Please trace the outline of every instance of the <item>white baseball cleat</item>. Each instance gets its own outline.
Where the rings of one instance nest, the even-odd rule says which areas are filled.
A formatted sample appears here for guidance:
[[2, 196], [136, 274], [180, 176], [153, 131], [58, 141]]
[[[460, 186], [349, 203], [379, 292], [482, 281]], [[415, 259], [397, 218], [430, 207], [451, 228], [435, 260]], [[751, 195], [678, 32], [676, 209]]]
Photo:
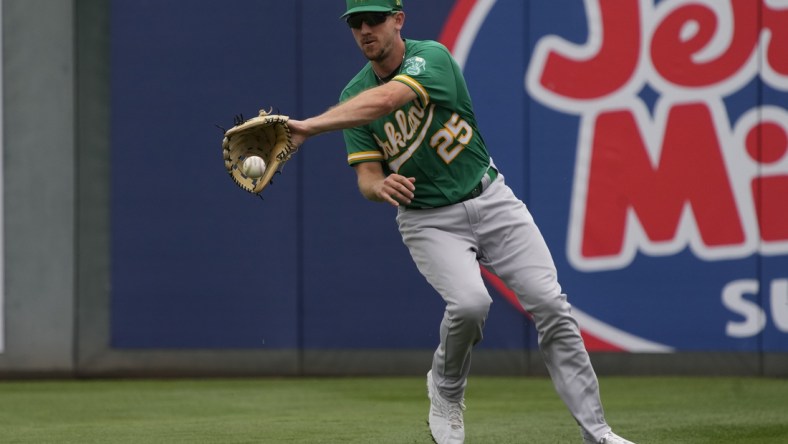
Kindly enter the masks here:
[[463, 402], [452, 402], [444, 398], [439, 394], [438, 390], [433, 381], [431, 371], [427, 372], [427, 385], [428, 397], [431, 403], [428, 419], [431, 434], [434, 440], [438, 444], [460, 444], [464, 443], [464, 435], [463, 412], [465, 409]]
[[636, 444], [619, 436], [612, 432], [608, 432], [607, 434], [602, 437], [599, 441], [595, 441], [591, 438], [586, 435], [584, 440], [584, 444]]

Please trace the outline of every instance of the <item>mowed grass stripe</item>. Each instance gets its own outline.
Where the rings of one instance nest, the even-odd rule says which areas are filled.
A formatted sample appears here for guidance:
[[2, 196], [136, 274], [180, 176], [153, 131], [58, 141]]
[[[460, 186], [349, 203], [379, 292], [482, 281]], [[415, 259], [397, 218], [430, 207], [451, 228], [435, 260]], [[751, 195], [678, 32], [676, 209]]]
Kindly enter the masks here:
[[[0, 443], [430, 443], [425, 421], [428, 407], [423, 378], [293, 378], [164, 380], [0, 381]], [[618, 433], [638, 443], [713, 443], [788, 444], [788, 379], [716, 378], [602, 377], [600, 383], [608, 420]], [[546, 443], [581, 443], [578, 430], [547, 378], [471, 377], [466, 395], [466, 444]]]

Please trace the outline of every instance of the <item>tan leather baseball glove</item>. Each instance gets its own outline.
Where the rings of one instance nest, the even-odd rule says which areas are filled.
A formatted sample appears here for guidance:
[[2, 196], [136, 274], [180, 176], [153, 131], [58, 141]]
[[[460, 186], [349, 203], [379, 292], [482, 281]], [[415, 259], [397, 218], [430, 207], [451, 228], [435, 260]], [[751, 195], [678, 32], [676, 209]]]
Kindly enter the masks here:
[[272, 178], [276, 173], [281, 171], [284, 165], [296, 151], [291, 139], [290, 131], [287, 125], [288, 116], [272, 114], [261, 109], [258, 116], [244, 121], [242, 117], [236, 118], [235, 125], [224, 133], [222, 146], [225, 168], [235, 183], [243, 189], [254, 194], [260, 194], [271, 182]]

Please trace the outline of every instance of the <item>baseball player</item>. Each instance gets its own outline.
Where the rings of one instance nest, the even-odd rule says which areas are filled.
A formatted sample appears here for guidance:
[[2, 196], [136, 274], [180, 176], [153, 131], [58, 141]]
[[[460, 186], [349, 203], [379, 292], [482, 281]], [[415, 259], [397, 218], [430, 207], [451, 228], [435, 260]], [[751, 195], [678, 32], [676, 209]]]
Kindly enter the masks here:
[[295, 145], [300, 146], [307, 138], [324, 132], [343, 130], [350, 165], [356, 170], [360, 192], [369, 200], [388, 203], [398, 208], [396, 219], [403, 240], [421, 273], [447, 303], [440, 327], [440, 340], [426, 381], [430, 406], [428, 422], [435, 443], [464, 443], [464, 393], [470, 369], [472, 347], [480, 341], [491, 300], [480, 273], [479, 263], [497, 275], [517, 294], [523, 307], [533, 314], [544, 359], [558, 393], [582, 429], [583, 443], [625, 444], [630, 442], [614, 434], [604, 419], [597, 380], [565, 295], [561, 291], [549, 250], [525, 204], [516, 198], [496, 165], [491, 160], [475, 118], [472, 103], [461, 71], [447, 49], [437, 42], [404, 40], [400, 33], [406, 20], [401, 0], [347, 0], [344, 17], [362, 53], [369, 61], [341, 92], [340, 104], [320, 115], [301, 121], [289, 120]]

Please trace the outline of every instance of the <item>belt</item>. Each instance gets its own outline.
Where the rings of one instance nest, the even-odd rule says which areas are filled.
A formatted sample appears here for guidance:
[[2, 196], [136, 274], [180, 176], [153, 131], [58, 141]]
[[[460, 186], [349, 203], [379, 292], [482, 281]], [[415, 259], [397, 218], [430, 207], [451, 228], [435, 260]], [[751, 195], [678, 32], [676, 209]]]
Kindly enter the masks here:
[[[460, 203], [480, 196], [498, 176], [498, 171], [490, 165], [480, 181], [470, 192], [455, 203]], [[436, 207], [430, 207], [408, 206], [407, 209], [417, 210], [438, 208]]]
[[481, 180], [467, 195], [460, 199], [457, 203], [466, 201], [477, 197], [481, 195], [488, 186], [497, 178], [498, 172], [494, 167], [490, 166], [485, 173]]

